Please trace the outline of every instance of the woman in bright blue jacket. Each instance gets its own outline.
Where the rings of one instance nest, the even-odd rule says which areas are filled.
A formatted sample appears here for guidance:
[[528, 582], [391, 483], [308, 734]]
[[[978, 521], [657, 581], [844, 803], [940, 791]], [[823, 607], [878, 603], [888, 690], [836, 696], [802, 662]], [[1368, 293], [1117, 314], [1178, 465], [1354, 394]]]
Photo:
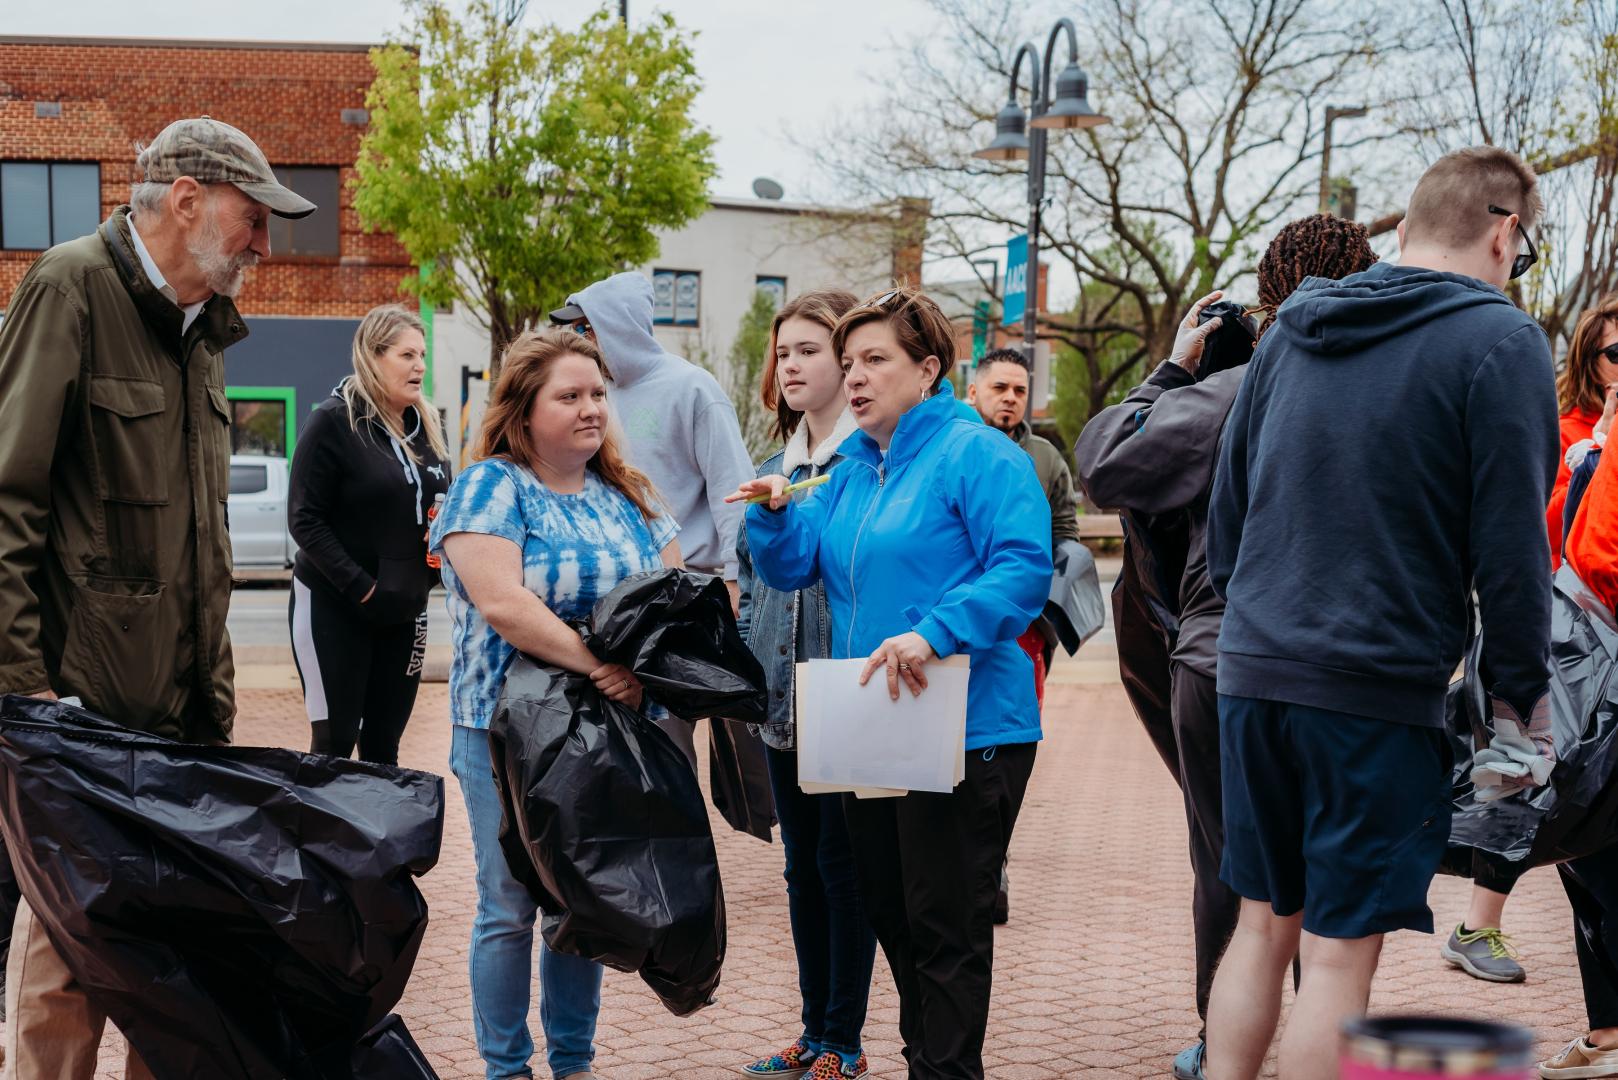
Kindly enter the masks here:
[[965, 777], [951, 794], [915, 792], [898, 799], [845, 799], [845, 811], [865, 904], [901, 995], [901, 1031], [912, 1078], [980, 1078], [992, 972], [993, 904], [1009, 837], [1029, 779], [1041, 730], [1031, 663], [1015, 639], [1042, 610], [1051, 574], [1049, 508], [1030, 460], [1013, 442], [961, 411], [946, 377], [955, 359], [954, 330], [936, 304], [918, 291], [897, 288], [854, 309], [840, 320], [831, 340], [845, 371], [845, 393], [859, 429], [840, 449], [847, 459], [824, 486], [799, 503], [781, 495], [786, 477], [763, 477], [742, 486], [732, 499], [768, 494], [770, 502], [748, 508], [747, 538], [757, 576], [774, 589], [793, 590], [824, 583], [831, 615], [834, 658], [868, 657], [861, 680], [885, 676], [890, 694], [925, 692], [927, 663], [962, 652], [970, 657]]

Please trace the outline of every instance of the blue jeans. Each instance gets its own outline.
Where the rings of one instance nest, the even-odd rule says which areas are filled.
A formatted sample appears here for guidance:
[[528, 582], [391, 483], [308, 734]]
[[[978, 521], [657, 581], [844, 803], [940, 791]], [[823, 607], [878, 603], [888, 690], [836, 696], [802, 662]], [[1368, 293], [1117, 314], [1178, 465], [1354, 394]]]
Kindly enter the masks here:
[[806, 795], [797, 784], [797, 752], [766, 749], [784, 852], [791, 927], [797, 959], [805, 1038], [851, 1061], [860, 1051], [876, 948], [876, 935], [864, 911], [841, 795]]
[[[454, 726], [449, 766], [461, 785], [471, 826], [479, 901], [472, 929], [469, 963], [476, 1038], [488, 1080], [533, 1076], [529, 1063], [535, 1047], [528, 1027], [531, 971], [537, 906], [525, 888], [512, 877], [498, 840], [502, 812], [494, 783], [487, 731]], [[550, 1069], [557, 1079], [588, 1070], [594, 1057], [593, 1040], [599, 1011], [603, 968], [592, 960], [551, 952], [540, 938], [540, 1009]]]

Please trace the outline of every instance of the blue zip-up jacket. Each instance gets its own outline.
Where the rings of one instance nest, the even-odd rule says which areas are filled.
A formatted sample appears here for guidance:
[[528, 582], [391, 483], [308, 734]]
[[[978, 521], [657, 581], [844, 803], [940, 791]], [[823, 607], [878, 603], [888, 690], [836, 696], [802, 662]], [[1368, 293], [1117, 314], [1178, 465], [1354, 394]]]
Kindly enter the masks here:
[[762, 506], [750, 506], [745, 523], [755, 571], [772, 588], [791, 591], [823, 580], [832, 618], [832, 658], [865, 658], [888, 638], [913, 630], [927, 640], [939, 657], [968, 653], [972, 671], [967, 710], [966, 749], [1035, 742], [1042, 736], [1031, 662], [1015, 640], [1043, 609], [1052, 572], [1049, 507], [1029, 455], [1001, 433], [961, 414], [947, 382], [940, 392], [903, 415], [885, 456], [869, 436], [858, 431], [839, 448], [846, 461], [808, 498], [775, 513]]
[[1489, 690], [1526, 716], [1548, 685], [1551, 580], [1544, 510], [1558, 465], [1559, 430], [1550, 351], [1543, 330], [1498, 289], [1468, 276], [1380, 263], [1339, 281], [1307, 279], [1284, 304], [1256, 351], [1226, 425], [1209, 508], [1207, 553], [1213, 586], [1228, 602], [1218, 642], [1217, 682], [1221, 694], [1285, 702], [1421, 726], [1442, 727], [1445, 691], [1467, 644], [1469, 594], [1479, 595]]

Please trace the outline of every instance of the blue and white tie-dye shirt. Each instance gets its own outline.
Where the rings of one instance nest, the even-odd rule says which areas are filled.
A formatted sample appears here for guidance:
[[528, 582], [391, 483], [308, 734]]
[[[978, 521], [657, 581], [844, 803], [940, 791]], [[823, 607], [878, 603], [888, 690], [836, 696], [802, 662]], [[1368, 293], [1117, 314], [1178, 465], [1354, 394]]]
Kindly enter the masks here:
[[[528, 469], [501, 459], [488, 459], [472, 464], [456, 478], [430, 532], [430, 550], [442, 554], [444, 537], [454, 533], [476, 533], [504, 537], [522, 548], [525, 585], [565, 622], [587, 618], [595, 602], [631, 575], [662, 568], [661, 553], [679, 529], [667, 514], [648, 522], [628, 498], [590, 471], [579, 494], [560, 494], [549, 489]], [[442, 570], [453, 627], [454, 648], [450, 683], [452, 719], [456, 725], [479, 729], [488, 728], [503, 680], [517, 651], [493, 630], [472, 603], [447, 558]]]

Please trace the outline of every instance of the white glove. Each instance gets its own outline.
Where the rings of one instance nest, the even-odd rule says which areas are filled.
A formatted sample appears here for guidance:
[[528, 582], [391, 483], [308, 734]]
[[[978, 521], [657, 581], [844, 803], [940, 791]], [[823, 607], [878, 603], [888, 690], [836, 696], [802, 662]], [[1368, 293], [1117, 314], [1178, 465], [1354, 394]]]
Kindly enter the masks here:
[[1490, 698], [1493, 735], [1488, 746], [1475, 754], [1471, 778], [1477, 800], [1484, 803], [1547, 784], [1556, 762], [1556, 756], [1547, 693], [1535, 703], [1525, 723], [1513, 707], [1499, 698]]
[[1199, 326], [1198, 318], [1205, 307], [1223, 296], [1223, 292], [1217, 290], [1198, 300], [1178, 326], [1175, 340], [1169, 361], [1180, 366], [1194, 376], [1200, 365], [1207, 337], [1220, 327], [1223, 319], [1216, 317]]

